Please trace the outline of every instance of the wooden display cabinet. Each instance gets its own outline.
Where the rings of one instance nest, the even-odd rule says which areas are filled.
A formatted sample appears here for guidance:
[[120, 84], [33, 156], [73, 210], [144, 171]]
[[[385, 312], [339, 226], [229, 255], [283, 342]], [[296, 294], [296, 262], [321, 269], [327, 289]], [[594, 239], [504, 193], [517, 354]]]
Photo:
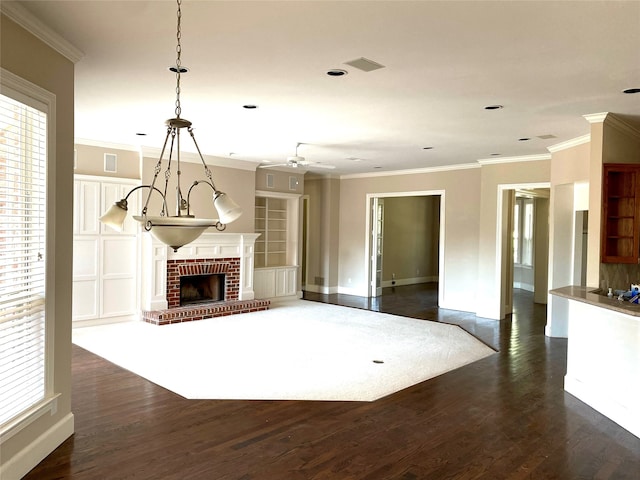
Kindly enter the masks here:
[[640, 165], [630, 164], [605, 164], [603, 170], [603, 205], [601, 233], [601, 263], [620, 263], [631, 264], [640, 263]]

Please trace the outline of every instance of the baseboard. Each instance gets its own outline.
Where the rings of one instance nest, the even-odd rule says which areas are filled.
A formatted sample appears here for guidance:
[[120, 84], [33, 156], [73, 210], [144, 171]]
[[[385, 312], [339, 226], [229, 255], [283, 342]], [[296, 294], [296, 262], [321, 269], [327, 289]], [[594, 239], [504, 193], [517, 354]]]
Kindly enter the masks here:
[[423, 277], [405, 278], [401, 279], [389, 280], [383, 280], [381, 283], [383, 287], [402, 286], [418, 284], [427, 283], [438, 282], [439, 279], [438, 276], [425, 276]]
[[337, 287], [336, 293], [364, 297], [368, 297], [368, 292], [366, 289], [346, 287]]
[[534, 285], [533, 285], [526, 283], [518, 282], [514, 282], [513, 287], [515, 288], [524, 290], [530, 292], [535, 292]]
[[0, 466], [0, 478], [8, 480], [17, 480], [23, 477], [62, 443], [74, 433], [74, 417], [72, 413], [69, 413], [30, 444], [7, 461], [3, 460]]
[[345, 293], [340, 291], [339, 287], [331, 287], [316, 285], [306, 284], [304, 290], [309, 292], [322, 294], [326, 294]]
[[306, 284], [304, 288], [304, 290], [309, 292], [323, 294], [327, 294], [330, 292], [329, 291], [328, 287], [318, 285], [310, 284]]

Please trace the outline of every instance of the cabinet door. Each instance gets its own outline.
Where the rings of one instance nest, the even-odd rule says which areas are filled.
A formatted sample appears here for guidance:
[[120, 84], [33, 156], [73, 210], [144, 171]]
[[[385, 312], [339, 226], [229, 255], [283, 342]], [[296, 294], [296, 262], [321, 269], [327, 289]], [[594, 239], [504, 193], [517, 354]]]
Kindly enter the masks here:
[[256, 269], [254, 272], [254, 292], [255, 298], [260, 299], [271, 298], [276, 296], [276, 277], [274, 269]]
[[99, 292], [99, 236], [79, 236], [74, 238], [73, 286], [72, 291], [72, 303], [73, 321], [93, 319], [98, 318], [99, 312], [99, 301], [100, 297]]
[[99, 233], [99, 222], [98, 218], [102, 215], [100, 197], [100, 182], [80, 180], [75, 182], [75, 191], [76, 197], [74, 200], [74, 212], [77, 216], [74, 220], [74, 233], [86, 235], [94, 235]]
[[138, 295], [136, 278], [137, 260], [136, 238], [124, 236], [106, 236], [101, 239], [102, 244], [100, 289], [101, 293], [101, 309], [100, 314], [101, 318], [133, 314], [136, 310], [136, 300]]
[[606, 263], [638, 263], [640, 255], [640, 172], [639, 166], [627, 164], [606, 164], [603, 170], [603, 210], [601, 230], [601, 262]]
[[295, 267], [286, 268], [276, 269], [275, 282], [275, 297], [296, 295], [296, 283], [297, 274], [296, 276], [297, 268]]

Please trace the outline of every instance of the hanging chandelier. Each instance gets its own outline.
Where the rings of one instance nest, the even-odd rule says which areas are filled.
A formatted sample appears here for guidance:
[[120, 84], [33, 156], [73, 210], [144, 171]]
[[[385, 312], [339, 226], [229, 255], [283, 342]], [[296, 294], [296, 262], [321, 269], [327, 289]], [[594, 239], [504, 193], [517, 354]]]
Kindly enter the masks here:
[[[127, 212], [127, 200], [132, 193], [139, 189], [149, 189], [140, 214], [132, 217], [137, 221], [158, 240], [177, 251], [180, 247], [197, 239], [207, 228], [214, 227], [219, 231], [223, 231], [228, 223], [232, 222], [241, 216], [242, 210], [230, 197], [216, 188], [210, 169], [206, 164], [195, 139], [191, 122], [181, 117], [180, 94], [180, 77], [186, 70], [181, 64], [181, 0], [177, 0], [177, 55], [175, 68], [170, 69], [176, 73], [176, 88], [175, 117], [166, 121], [167, 131], [163, 146], [157, 163], [154, 169], [154, 175], [151, 184], [138, 186], [129, 191], [125, 197], [114, 204], [105, 214], [100, 217], [100, 221], [118, 231], [122, 231]], [[181, 186], [180, 134], [183, 129], [187, 130], [192, 139], [204, 169], [206, 180], [194, 181], [184, 198]], [[190, 198], [193, 188], [200, 184], [207, 184], [213, 191], [213, 203], [220, 219], [209, 219], [197, 218], [191, 212]], [[177, 178], [176, 195], [176, 216], [168, 215], [167, 197], [172, 165], [175, 157]], [[151, 196], [156, 191], [162, 198], [162, 206], [158, 216], [147, 215]], [[168, 152], [163, 191], [155, 185], [161, 171], [165, 152]]]

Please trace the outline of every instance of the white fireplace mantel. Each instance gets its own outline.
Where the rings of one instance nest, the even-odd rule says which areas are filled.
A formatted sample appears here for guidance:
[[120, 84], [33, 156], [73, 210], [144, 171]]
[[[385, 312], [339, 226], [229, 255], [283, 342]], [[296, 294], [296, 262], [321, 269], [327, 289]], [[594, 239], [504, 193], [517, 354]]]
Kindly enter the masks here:
[[239, 300], [254, 300], [253, 280], [255, 239], [261, 234], [251, 233], [205, 233], [193, 242], [182, 247], [176, 252], [171, 248], [158, 241], [149, 233], [142, 234], [141, 307], [145, 311], [168, 309], [166, 294], [167, 260], [205, 259], [228, 258], [240, 258], [240, 283]]

